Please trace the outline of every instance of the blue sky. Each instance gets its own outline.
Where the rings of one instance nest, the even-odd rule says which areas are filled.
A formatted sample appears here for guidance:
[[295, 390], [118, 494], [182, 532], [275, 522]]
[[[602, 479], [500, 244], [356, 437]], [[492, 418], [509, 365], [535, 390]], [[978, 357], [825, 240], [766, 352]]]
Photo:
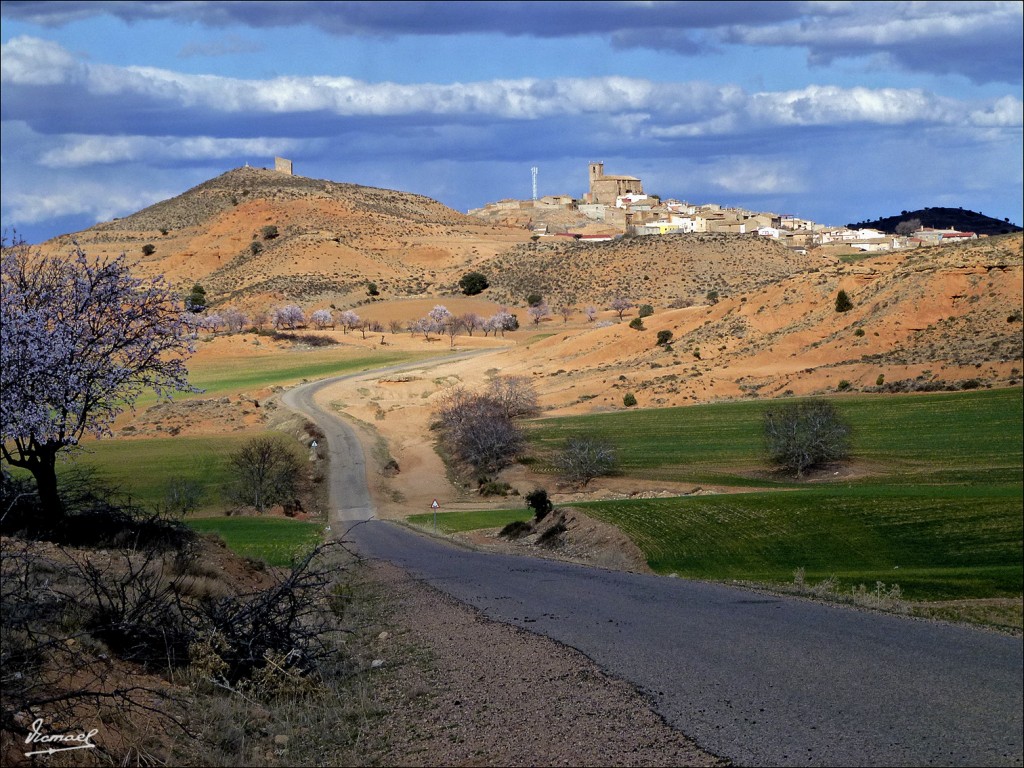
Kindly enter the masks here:
[[640, 176], [649, 192], [697, 203], [716, 202], [842, 224], [924, 206], [961, 206], [1021, 224], [1022, 216], [1022, 92], [1024, 4], [1017, 2], [568, 2], [51, 2], [2, 2], [2, 224], [34, 242], [130, 213], [241, 165], [269, 166], [275, 154], [289, 157], [300, 175], [421, 193], [462, 211], [501, 199], [531, 196], [531, 166], [539, 167], [539, 194], [583, 195], [588, 161], [603, 161], [607, 173]]

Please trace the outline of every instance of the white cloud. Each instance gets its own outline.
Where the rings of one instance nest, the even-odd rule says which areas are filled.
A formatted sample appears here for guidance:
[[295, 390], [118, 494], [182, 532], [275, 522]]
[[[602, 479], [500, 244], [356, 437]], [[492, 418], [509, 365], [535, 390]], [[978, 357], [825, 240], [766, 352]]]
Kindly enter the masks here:
[[47, 150], [40, 156], [39, 163], [48, 168], [75, 168], [95, 165], [141, 161], [157, 162], [171, 160], [203, 160], [250, 156], [263, 158], [293, 152], [306, 143], [297, 140], [272, 138], [228, 139], [204, 136], [183, 138], [168, 136], [159, 137], [145, 136], [93, 136], [71, 135], [61, 137], [59, 146]]
[[78, 180], [72, 185], [61, 185], [42, 191], [19, 191], [4, 195], [4, 219], [22, 224], [30, 224], [68, 216], [88, 216], [95, 222], [105, 221], [117, 216], [133, 212], [170, 197], [178, 193], [165, 190], [119, 190], [106, 184]]
[[497, 80], [448, 84], [370, 83], [343, 76], [279, 77], [262, 80], [187, 74], [149, 67], [118, 67], [77, 61], [61, 47], [43, 40], [20, 37], [3, 46], [3, 77], [7, 87], [32, 88], [41, 85], [70, 84], [78, 97], [118, 97], [127, 109], [135, 99], [146, 116], [164, 112], [178, 116], [183, 108], [210, 116], [327, 114], [337, 117], [392, 117], [428, 115], [458, 119], [532, 120], [560, 116], [588, 115], [614, 117], [646, 115], [650, 135], [661, 138], [716, 135], [767, 127], [847, 125], [853, 123], [896, 125], [916, 123], [957, 126], [974, 121], [983, 126], [1021, 126], [1020, 100], [1011, 97], [970, 105], [915, 89], [877, 89], [814, 85], [798, 90], [747, 94], [737, 86], [691, 82], [659, 83], [641, 78], [614, 77]]

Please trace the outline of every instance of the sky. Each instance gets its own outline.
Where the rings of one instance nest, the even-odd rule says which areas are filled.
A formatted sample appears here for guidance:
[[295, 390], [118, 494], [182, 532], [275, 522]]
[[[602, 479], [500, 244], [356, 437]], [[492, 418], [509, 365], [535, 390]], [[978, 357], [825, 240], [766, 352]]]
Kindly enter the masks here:
[[239, 166], [273, 167], [274, 156], [290, 158], [298, 175], [427, 195], [463, 212], [500, 199], [530, 199], [534, 166], [539, 195], [587, 193], [587, 163], [604, 161], [606, 174], [638, 176], [647, 192], [696, 204], [717, 203], [840, 225], [930, 206], [962, 207], [1022, 224], [1024, 4], [1017, 2], [155, 2], [49, 2], [2, 2], [0, 210], [4, 230], [34, 243], [142, 209]]

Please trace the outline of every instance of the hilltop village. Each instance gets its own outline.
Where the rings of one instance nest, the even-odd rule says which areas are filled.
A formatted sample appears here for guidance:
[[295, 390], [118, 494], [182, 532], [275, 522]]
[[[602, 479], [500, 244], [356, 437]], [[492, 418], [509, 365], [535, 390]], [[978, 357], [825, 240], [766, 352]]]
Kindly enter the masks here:
[[627, 234], [640, 236], [697, 233], [718, 233], [756, 236], [771, 239], [792, 250], [804, 253], [813, 247], [837, 253], [890, 251], [978, 239], [976, 233], [911, 225], [898, 235], [876, 229], [827, 226], [792, 215], [769, 212], [758, 212], [711, 203], [696, 205], [674, 199], [663, 199], [644, 193], [642, 180], [634, 176], [605, 174], [603, 162], [591, 162], [588, 169], [589, 190], [578, 199], [568, 195], [550, 195], [528, 200], [506, 199], [469, 211], [468, 215], [492, 220], [496, 219], [529, 227], [537, 238], [571, 238], [589, 242], [615, 239]]

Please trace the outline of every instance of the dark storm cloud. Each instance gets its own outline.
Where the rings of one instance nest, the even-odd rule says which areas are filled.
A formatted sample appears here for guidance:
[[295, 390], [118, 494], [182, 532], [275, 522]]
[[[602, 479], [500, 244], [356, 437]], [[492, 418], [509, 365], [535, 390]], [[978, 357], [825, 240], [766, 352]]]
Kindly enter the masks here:
[[3, 2], [2, 16], [54, 27], [105, 13], [128, 22], [167, 20], [217, 27], [233, 25], [268, 28], [308, 25], [337, 36], [443, 35], [485, 33], [542, 38], [570, 38], [584, 35], [603, 36], [617, 49], [638, 48], [672, 52], [686, 56], [699, 55], [726, 45], [750, 45], [804, 49], [811, 64], [827, 64], [839, 58], [886, 58], [892, 65], [913, 71], [962, 75], [976, 82], [1022, 82], [1024, 11], [1020, 2], [832, 3], [797, 2], [659, 3], [600, 2], [582, 6], [574, 2], [293, 2]]

